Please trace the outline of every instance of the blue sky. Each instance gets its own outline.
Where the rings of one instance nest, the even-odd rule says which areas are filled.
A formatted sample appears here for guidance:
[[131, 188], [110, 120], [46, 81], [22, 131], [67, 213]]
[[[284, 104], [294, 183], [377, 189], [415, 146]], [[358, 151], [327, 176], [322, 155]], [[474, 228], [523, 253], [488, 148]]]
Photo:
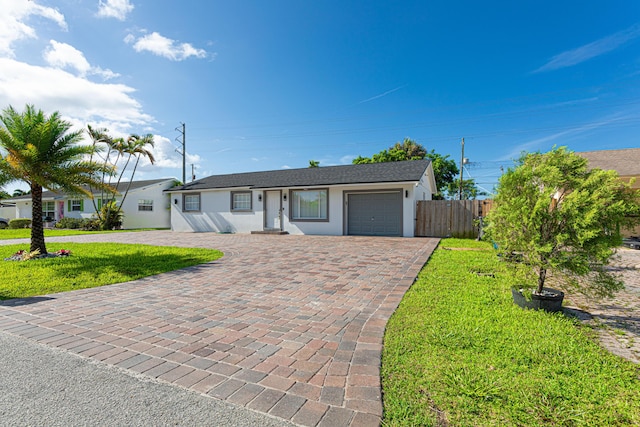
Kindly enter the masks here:
[[154, 133], [156, 165], [143, 165], [135, 179], [182, 177], [177, 128], [186, 123], [188, 178], [193, 164], [198, 178], [214, 174], [305, 167], [311, 159], [320, 161], [320, 166], [347, 164], [357, 155], [370, 156], [407, 137], [459, 162], [461, 138], [465, 137], [466, 176], [474, 177], [481, 186], [491, 191], [501, 172], [523, 151], [545, 151], [558, 144], [577, 151], [639, 147], [640, 96], [640, 2], [631, 1], [585, 1], [354, 1], [72, 0], [0, 0], [0, 107], [13, 106], [21, 111], [28, 102], [48, 112], [57, 111], [77, 126], [105, 126], [116, 136], [132, 133]]

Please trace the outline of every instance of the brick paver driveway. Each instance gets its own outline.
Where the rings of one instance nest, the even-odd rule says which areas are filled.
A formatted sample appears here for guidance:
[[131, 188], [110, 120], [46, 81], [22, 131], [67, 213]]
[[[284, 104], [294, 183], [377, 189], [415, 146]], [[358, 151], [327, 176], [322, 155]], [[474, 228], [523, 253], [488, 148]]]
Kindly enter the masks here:
[[11, 300], [0, 303], [0, 330], [168, 382], [303, 425], [343, 426], [350, 425], [378, 425], [382, 411], [379, 370], [383, 333], [388, 319], [437, 244], [436, 239], [346, 237], [189, 234], [157, 231], [57, 238], [63, 241], [109, 241], [218, 248], [226, 254], [218, 261], [127, 283], [24, 300]]

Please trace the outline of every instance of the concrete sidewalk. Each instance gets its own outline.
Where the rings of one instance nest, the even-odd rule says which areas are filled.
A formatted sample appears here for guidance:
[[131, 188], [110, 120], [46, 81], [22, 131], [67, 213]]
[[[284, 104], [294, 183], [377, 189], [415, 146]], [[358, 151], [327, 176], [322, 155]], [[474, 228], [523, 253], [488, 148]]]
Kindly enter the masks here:
[[341, 426], [378, 425], [382, 412], [380, 377], [380, 358], [384, 331], [388, 319], [436, 246], [438, 239], [383, 238], [340, 236], [286, 236], [190, 234], [155, 231], [151, 232], [90, 235], [53, 239], [47, 241], [103, 241], [214, 248], [224, 251], [226, 256], [218, 261], [127, 283], [30, 299], [6, 301], [0, 304], [0, 330], [178, 386], [301, 425]]

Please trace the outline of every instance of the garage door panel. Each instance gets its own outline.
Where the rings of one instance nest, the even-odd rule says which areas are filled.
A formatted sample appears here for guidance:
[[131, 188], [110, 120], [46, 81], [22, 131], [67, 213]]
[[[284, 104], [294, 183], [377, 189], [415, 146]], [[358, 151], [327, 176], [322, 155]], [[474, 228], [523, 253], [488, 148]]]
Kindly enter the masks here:
[[356, 193], [348, 194], [348, 207], [347, 230], [349, 235], [365, 235], [398, 236], [402, 235], [402, 192], [386, 192], [384, 193]]

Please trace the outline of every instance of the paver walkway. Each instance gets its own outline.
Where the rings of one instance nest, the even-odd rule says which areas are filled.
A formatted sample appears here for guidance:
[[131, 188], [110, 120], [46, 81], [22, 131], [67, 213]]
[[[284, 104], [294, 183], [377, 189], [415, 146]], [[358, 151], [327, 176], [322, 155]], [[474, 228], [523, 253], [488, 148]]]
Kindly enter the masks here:
[[382, 412], [379, 369], [383, 334], [388, 319], [436, 246], [438, 239], [420, 239], [356, 237], [188, 234], [156, 231], [52, 238], [47, 241], [105, 241], [216, 248], [225, 252], [225, 257], [214, 262], [127, 283], [27, 299], [0, 302], [0, 330], [126, 369], [302, 425], [339, 426], [378, 426]]
[[640, 363], [640, 250], [620, 248], [612, 263], [614, 271], [621, 276], [625, 284], [625, 289], [617, 293], [612, 298], [596, 299], [589, 299], [577, 294], [567, 294], [565, 305], [588, 312], [588, 316], [580, 316], [584, 321], [589, 322], [597, 328], [602, 345], [610, 351], [635, 363]]

